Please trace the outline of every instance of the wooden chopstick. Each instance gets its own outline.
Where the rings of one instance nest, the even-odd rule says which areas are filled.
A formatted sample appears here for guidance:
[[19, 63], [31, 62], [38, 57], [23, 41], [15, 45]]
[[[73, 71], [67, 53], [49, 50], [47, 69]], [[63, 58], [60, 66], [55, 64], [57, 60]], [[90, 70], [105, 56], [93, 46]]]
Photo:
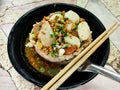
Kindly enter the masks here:
[[[116, 23], [114, 24], [110, 27], [110, 28], [106, 30], [95, 40], [84, 50], [77, 56], [67, 65], [63, 68], [65, 69], [63, 69], [53, 78], [40, 90], [54, 90], [58, 88], [72, 73], [82, 64], [83, 64], [90, 55], [104, 42], [108, 37], [118, 26], [118, 24]], [[88, 54], [87, 52], [90, 50], [90, 51]], [[94, 47], [93, 48], [93, 49], [90, 48]], [[104, 37], [105, 35], [105, 39]], [[95, 46], [96, 45], [98, 46]]]
[[111, 31], [105, 35], [106, 36], [102, 38], [99, 42], [100, 43], [98, 43], [91, 49], [89, 49], [91, 50], [87, 52], [76, 64], [69, 69], [70, 70], [66, 72], [62, 77], [63, 78], [61, 78], [48, 90], [54, 90], [58, 88], [70, 75], [71, 77], [71, 74], [79, 68], [87, 59], [101, 44], [106, 40], [111, 33], [119, 26], [116, 26], [116, 28], [115, 26], [113, 30], [112, 28], [113, 31]]

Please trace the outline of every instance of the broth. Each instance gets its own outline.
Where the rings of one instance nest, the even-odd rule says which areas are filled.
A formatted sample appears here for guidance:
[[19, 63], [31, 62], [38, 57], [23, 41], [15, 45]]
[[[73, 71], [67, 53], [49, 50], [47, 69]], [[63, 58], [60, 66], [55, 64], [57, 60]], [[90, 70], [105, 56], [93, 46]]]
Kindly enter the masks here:
[[[36, 70], [42, 74], [44, 74], [44, 75], [52, 77], [56, 75], [56, 74], [65, 66], [60, 64], [54, 63], [52, 63], [45, 60], [41, 57], [39, 56], [41, 55], [38, 55], [34, 48], [35, 47], [25, 47], [25, 56], [27, 57], [28, 61]], [[26, 44], [28, 41], [28, 37], [26, 40]]]

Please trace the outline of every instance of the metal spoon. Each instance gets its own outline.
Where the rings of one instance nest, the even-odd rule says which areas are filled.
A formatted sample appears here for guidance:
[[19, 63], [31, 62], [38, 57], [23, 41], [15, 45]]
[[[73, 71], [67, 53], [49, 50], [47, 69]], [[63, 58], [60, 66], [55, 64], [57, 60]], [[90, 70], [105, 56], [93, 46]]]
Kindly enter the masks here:
[[79, 72], [83, 71], [81, 72], [91, 72], [95, 73], [100, 74], [107, 77], [112, 79], [120, 83], [120, 74], [112, 72], [113, 71], [108, 70], [101, 66], [95, 65], [97, 64], [93, 64], [89, 61], [91, 60], [86, 60], [88, 61], [84, 63], [78, 70]]

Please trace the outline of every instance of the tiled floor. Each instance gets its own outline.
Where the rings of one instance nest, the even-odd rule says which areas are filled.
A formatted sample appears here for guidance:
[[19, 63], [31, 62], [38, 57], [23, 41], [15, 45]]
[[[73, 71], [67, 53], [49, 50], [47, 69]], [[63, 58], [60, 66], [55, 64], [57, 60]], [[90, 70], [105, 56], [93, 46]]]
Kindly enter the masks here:
[[[105, 26], [107, 29], [112, 23], [117, 22], [119, 22], [120, 20], [120, 0], [0, 0], [0, 90], [40, 90], [40, 87], [38, 87], [35, 85], [27, 81], [18, 74], [12, 66], [9, 60], [7, 53], [7, 38], [11, 29], [14, 24], [18, 19], [21, 16], [26, 12], [31, 9], [35, 7], [49, 3], [58, 2], [75, 4], [84, 8], [85, 8], [91, 12], [99, 18]], [[120, 73], [120, 68], [119, 70], [120, 62], [120, 28], [118, 28], [110, 37], [111, 42], [110, 49], [110, 53], [108, 61], [106, 65], [106, 68], [112, 70], [112, 71]], [[103, 76], [99, 75], [86, 84], [82, 86], [77, 87], [70, 90], [107, 90], [105, 89], [112, 90], [119, 90], [120, 88], [120, 83], [118, 83]]]

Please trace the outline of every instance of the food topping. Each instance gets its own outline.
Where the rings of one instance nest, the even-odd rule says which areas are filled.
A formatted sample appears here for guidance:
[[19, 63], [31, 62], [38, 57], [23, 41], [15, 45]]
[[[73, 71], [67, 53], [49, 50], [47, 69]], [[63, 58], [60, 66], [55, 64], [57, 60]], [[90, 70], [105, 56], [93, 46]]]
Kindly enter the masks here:
[[64, 17], [60, 14], [54, 14], [50, 17], [49, 21], [60, 20]]
[[66, 36], [68, 37], [64, 37], [65, 42], [70, 44], [73, 45], [77, 45], [75, 46], [80, 47], [80, 43], [81, 45], [79, 38], [75, 36]]
[[72, 54], [73, 52], [77, 50], [77, 46], [72, 46], [65, 48], [65, 54], [68, 55]]
[[78, 21], [79, 21], [80, 18], [78, 14], [71, 10], [67, 11], [65, 14], [65, 18], [67, 18], [73, 22], [74, 23]]
[[[35, 46], [35, 49], [37, 53], [43, 56], [44, 55], [43, 53], [47, 54], [43, 57], [46, 57], [46, 59], [50, 59], [52, 61], [56, 60], [59, 61], [65, 59], [66, 57], [69, 58], [74, 56], [69, 56], [67, 55], [72, 55], [76, 52], [79, 52], [81, 50], [82, 44], [84, 47], [83, 43], [87, 43], [88, 40], [88, 44], [85, 45], [87, 45], [92, 41], [91, 32], [89, 27], [85, 19], [81, 18], [80, 17], [77, 13], [71, 10], [70, 10], [66, 12], [64, 11], [59, 11], [52, 13], [49, 15], [44, 17], [41, 21], [33, 25], [33, 28], [30, 34], [29, 33], [29, 38], [30, 42], [26, 44], [26, 47], [30, 47]], [[66, 55], [68, 56], [65, 56]], [[60, 57], [62, 58], [59, 58]]]
[[82, 41], [86, 40], [90, 37], [91, 33], [89, 26], [88, 26], [87, 22], [81, 22], [80, 24], [79, 22], [78, 29], [78, 33], [79, 37], [81, 40]]
[[44, 21], [43, 25], [42, 23], [41, 31], [40, 29], [38, 36], [38, 40], [39, 38], [43, 46], [50, 46], [52, 42], [54, 39], [55, 38], [51, 38], [50, 35], [53, 34], [53, 31], [48, 21]]

